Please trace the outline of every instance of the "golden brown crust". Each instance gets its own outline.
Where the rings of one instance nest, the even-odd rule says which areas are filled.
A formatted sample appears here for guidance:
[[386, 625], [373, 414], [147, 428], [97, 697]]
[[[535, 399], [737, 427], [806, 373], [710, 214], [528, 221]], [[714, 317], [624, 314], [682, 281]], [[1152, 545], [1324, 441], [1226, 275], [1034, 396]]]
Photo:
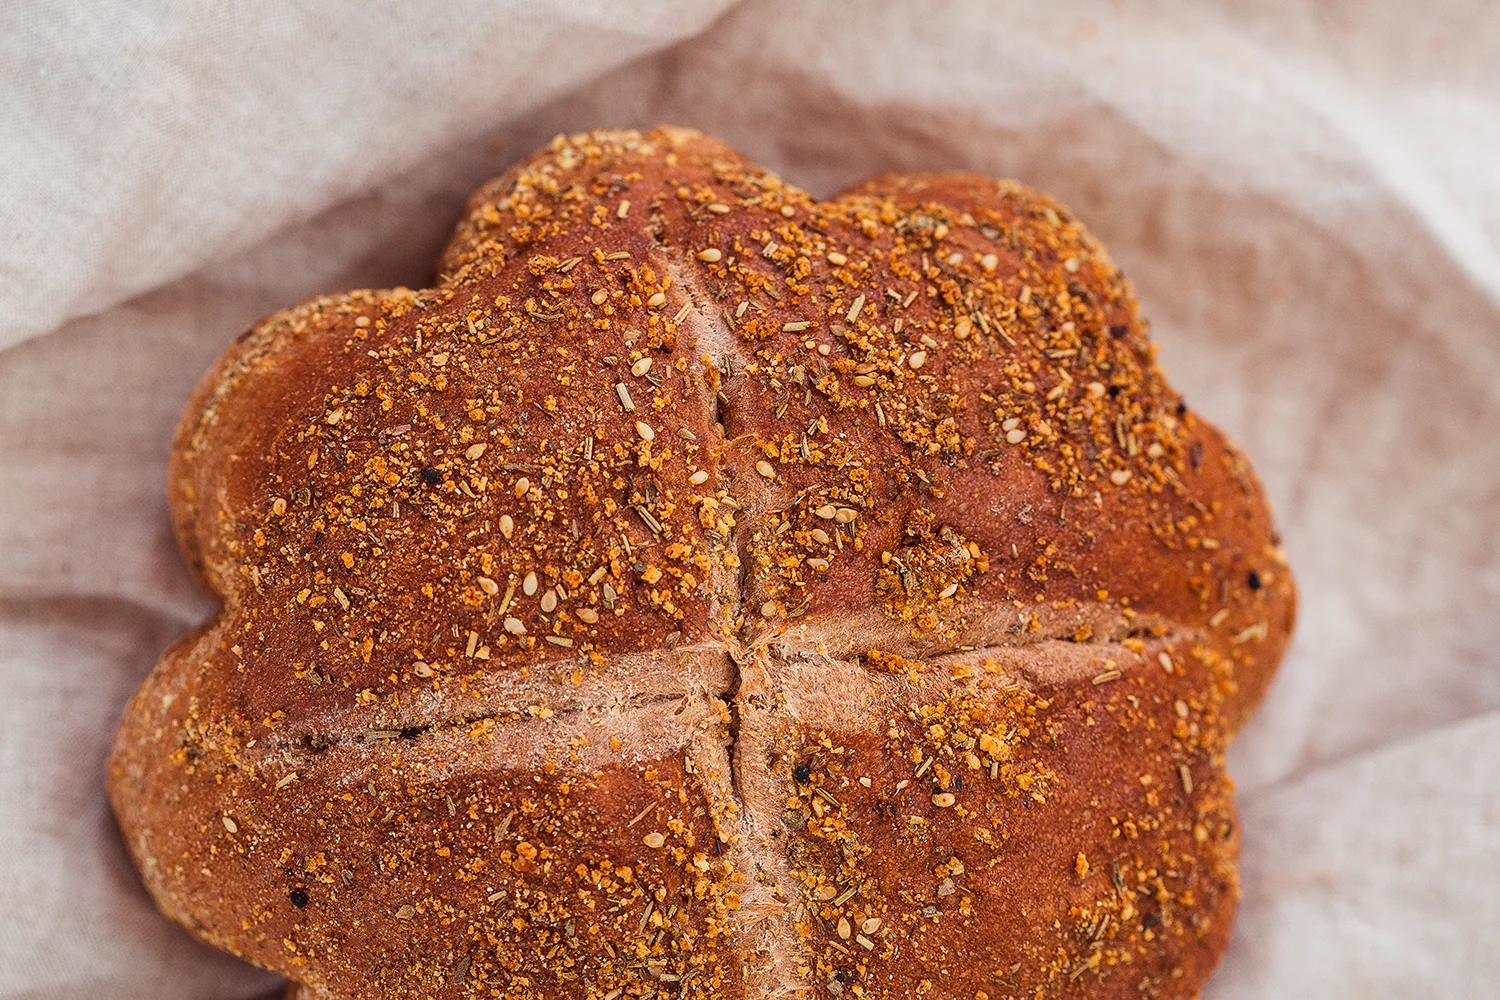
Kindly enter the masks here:
[[1194, 995], [1223, 951], [1236, 899], [1237, 834], [1223, 748], [1263, 692], [1291, 633], [1294, 591], [1257, 484], [1243, 458], [1166, 386], [1128, 286], [1097, 243], [1058, 205], [1017, 185], [964, 175], [884, 176], [820, 203], [697, 132], [667, 129], [565, 136], [475, 193], [430, 289], [330, 295], [271, 317], [241, 338], [201, 383], [182, 421], [171, 473], [171, 502], [182, 547], [223, 613], [168, 652], [126, 711], [111, 764], [111, 792], [130, 847], [162, 909], [204, 939], [303, 983], [299, 997], [978, 997]]

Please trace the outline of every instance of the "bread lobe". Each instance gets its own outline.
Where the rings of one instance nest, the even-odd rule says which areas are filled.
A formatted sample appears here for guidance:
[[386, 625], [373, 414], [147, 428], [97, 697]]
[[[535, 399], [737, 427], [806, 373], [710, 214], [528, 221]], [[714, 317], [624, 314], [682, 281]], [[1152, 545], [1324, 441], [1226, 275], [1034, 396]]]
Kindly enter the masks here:
[[289, 976], [297, 997], [946, 997], [1195, 995], [1222, 953], [1234, 912], [1238, 834], [1223, 749], [1264, 692], [1291, 632], [1295, 592], [1263, 498], [1244, 458], [1167, 386], [1126, 281], [1067, 210], [1019, 185], [966, 175], [883, 176], [821, 203], [698, 132], [667, 128], [561, 137], [472, 197], [431, 288], [329, 295], [270, 317], [231, 346], [184, 412], [170, 474], [173, 517], [184, 552], [223, 610], [167, 653], [126, 710], [111, 762], [111, 795], [130, 849], [162, 910], [206, 941]]

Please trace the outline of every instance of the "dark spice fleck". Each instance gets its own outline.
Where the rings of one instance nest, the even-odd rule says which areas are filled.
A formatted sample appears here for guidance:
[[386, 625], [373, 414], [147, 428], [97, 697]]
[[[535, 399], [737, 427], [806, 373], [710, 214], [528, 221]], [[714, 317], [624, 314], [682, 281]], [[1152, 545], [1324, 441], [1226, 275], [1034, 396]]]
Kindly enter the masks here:
[[798, 763], [794, 769], [794, 777], [797, 783], [804, 784], [810, 782], [811, 772], [809, 765], [805, 763]]
[[1247, 581], [1249, 588], [1253, 591], [1258, 591], [1262, 586], [1262, 581], [1260, 576], [1256, 571], [1252, 570], [1248, 572]]
[[441, 474], [432, 468], [426, 467], [421, 470], [421, 477], [426, 484], [433, 485], [437, 484], [441, 479]]
[[289, 891], [288, 897], [291, 903], [299, 909], [303, 908], [309, 903], [309, 896], [306, 890], [302, 888], [294, 888]]

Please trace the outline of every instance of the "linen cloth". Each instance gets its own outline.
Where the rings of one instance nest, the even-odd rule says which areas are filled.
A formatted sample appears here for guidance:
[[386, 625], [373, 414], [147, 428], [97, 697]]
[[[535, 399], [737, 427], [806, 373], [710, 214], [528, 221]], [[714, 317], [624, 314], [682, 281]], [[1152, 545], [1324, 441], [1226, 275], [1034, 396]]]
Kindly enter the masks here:
[[468, 191], [559, 131], [663, 121], [705, 128], [820, 196], [881, 170], [970, 170], [1018, 178], [1069, 203], [1134, 281], [1174, 385], [1249, 451], [1274, 503], [1303, 595], [1296, 643], [1263, 709], [1232, 749], [1245, 838], [1244, 900], [1233, 944], [1206, 997], [1500, 997], [1500, 160], [1500, 9], [1481, 0], [1095, 0], [1056, 6], [974, 0], [504, 1], [437, 4], [310, 0], [296, 5], [10, 0], [0, 5], [0, 886], [0, 1000], [243, 1000], [275, 989], [275, 979], [198, 945], [154, 912], [117, 841], [103, 790], [103, 761], [122, 704], [168, 642], [210, 611], [176, 556], [162, 494], [171, 429], [191, 384], [233, 336], [263, 314], [324, 290], [422, 283]]

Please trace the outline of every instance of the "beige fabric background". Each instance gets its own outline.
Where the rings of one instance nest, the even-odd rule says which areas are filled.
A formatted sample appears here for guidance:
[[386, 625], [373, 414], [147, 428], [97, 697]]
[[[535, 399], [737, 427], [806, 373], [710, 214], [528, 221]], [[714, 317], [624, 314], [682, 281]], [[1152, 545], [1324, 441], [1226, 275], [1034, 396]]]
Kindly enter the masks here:
[[1140, 292], [1174, 382], [1250, 451], [1274, 498], [1304, 593], [1298, 641], [1263, 711], [1233, 750], [1248, 849], [1241, 925], [1209, 998], [1500, 997], [1500, 9], [1482, 0], [1120, 0], [1063, 4], [791, 0], [390, 3], [320, 0], [265, 9], [204, 1], [119, 5], [8, 0], [0, 17], [0, 1000], [242, 1000], [270, 989], [272, 979], [201, 948], [154, 913], [117, 845], [102, 790], [103, 758], [120, 706], [164, 645], [208, 610], [176, 558], [161, 494], [170, 430], [190, 384], [227, 341], [260, 315], [314, 293], [355, 285], [418, 284], [467, 190], [560, 130], [667, 121], [709, 128], [818, 194], [884, 169], [967, 169], [1017, 177], [1065, 199], [1107, 243]]

